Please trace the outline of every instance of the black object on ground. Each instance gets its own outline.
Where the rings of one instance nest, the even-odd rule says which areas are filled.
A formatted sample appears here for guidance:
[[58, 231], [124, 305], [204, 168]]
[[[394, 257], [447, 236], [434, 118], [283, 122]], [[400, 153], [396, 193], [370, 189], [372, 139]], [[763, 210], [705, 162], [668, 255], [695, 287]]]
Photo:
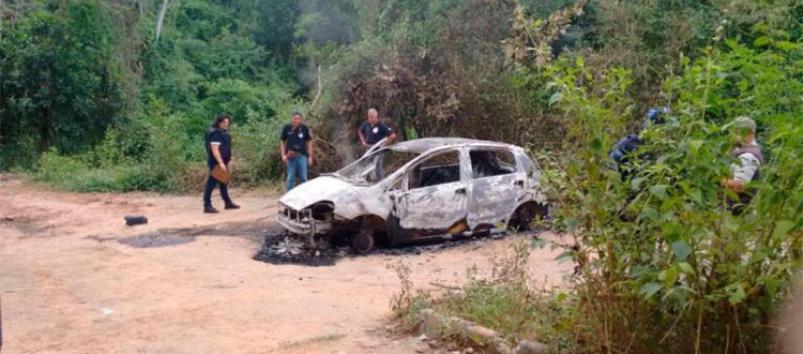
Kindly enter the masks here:
[[149, 222], [148, 221], [147, 217], [139, 215], [130, 215], [124, 217], [125, 221], [126, 221], [126, 225], [131, 226], [142, 224], [146, 224]]

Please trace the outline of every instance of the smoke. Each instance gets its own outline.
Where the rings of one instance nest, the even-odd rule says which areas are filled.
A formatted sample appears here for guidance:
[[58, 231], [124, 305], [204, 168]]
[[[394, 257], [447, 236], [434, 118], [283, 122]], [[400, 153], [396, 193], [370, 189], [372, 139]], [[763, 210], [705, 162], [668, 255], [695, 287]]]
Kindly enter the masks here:
[[339, 44], [348, 44], [353, 43], [356, 39], [356, 26], [353, 22], [355, 11], [351, 6], [339, 5], [336, 2], [327, 0], [299, 0], [299, 6], [301, 17], [296, 29], [296, 35], [317, 44], [323, 44], [327, 42], [333, 42]]
[[[295, 37], [318, 47], [331, 43], [338, 45], [346, 45], [354, 43], [357, 39], [358, 18], [356, 10], [350, 2], [343, 2], [327, 0], [298, 0], [300, 16], [295, 28]], [[299, 81], [308, 88], [314, 86], [317, 80], [317, 65], [325, 65], [330, 63], [321, 63], [322, 58], [313, 56], [309, 58], [307, 68], [299, 71]]]

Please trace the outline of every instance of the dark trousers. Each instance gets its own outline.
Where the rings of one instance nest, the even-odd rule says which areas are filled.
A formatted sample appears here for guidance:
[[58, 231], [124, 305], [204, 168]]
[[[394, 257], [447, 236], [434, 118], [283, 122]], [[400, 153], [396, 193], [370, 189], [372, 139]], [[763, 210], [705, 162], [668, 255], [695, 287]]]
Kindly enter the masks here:
[[226, 184], [222, 183], [215, 179], [210, 175], [207, 180], [205, 187], [203, 198], [204, 206], [212, 206], [211, 197], [212, 193], [215, 187], [219, 186], [220, 190], [220, 194], [226, 205], [232, 204], [231, 199], [228, 193], [228, 187]]

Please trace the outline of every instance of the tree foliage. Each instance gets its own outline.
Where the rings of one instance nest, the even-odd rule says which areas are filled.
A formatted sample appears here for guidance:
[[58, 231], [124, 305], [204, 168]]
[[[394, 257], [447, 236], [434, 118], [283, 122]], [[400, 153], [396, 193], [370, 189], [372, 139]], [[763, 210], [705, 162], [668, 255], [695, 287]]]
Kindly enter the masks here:
[[[558, 169], [550, 173], [556, 197], [560, 200], [559, 225], [577, 236], [577, 249], [571, 254], [579, 262], [576, 299], [581, 315], [576, 320], [578, 335], [594, 351], [637, 352], [717, 352], [721, 351], [766, 352], [777, 334], [772, 329], [771, 314], [782, 304], [799, 271], [803, 231], [803, 173], [798, 159], [803, 150], [800, 95], [803, 85], [800, 80], [803, 48], [799, 39], [791, 42], [789, 33], [760, 24], [753, 27], [756, 40], [748, 42], [729, 39], [703, 50], [698, 60], [681, 59], [678, 74], [668, 77], [663, 88], [668, 96], [675, 97], [670, 123], [648, 129], [641, 134], [648, 143], [640, 148], [634, 175], [624, 180], [616, 170], [608, 167], [608, 148], [620, 134], [623, 116], [631, 105], [626, 94], [632, 75], [629, 70], [614, 69], [596, 70], [579, 59], [575, 62], [562, 61], [551, 67], [555, 103], [568, 117], [569, 140]], [[761, 127], [758, 136], [769, 159], [761, 168], [761, 180], [751, 183], [757, 194], [747, 211], [735, 217], [728, 208], [727, 198], [735, 197], [720, 187], [719, 180], [730, 173], [732, 143], [726, 126], [737, 115], [752, 115]]]
[[36, 10], [17, 23], [14, 31], [7, 32], [0, 43], [1, 62], [0, 91], [0, 112], [3, 118], [0, 122], [4, 151], [11, 152], [2, 156], [3, 165], [9, 164], [12, 157], [30, 163], [36, 154], [54, 145], [64, 152], [80, 152], [98, 143], [107, 128], [119, 120], [119, 113], [125, 102], [119, 80], [121, 74], [120, 61], [114, 54], [114, 33], [109, 30], [113, 25], [99, 1], [88, 1], [67, 6], [56, 11]]

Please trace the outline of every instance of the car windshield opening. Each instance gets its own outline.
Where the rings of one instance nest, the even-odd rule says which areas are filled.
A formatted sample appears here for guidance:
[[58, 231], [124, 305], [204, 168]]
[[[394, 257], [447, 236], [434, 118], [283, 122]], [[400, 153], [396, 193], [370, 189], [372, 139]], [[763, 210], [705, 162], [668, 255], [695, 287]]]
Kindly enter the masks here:
[[419, 155], [418, 154], [409, 152], [394, 151], [386, 148], [372, 153], [348, 165], [337, 172], [336, 175], [353, 182], [364, 184], [375, 184], [391, 174]]

